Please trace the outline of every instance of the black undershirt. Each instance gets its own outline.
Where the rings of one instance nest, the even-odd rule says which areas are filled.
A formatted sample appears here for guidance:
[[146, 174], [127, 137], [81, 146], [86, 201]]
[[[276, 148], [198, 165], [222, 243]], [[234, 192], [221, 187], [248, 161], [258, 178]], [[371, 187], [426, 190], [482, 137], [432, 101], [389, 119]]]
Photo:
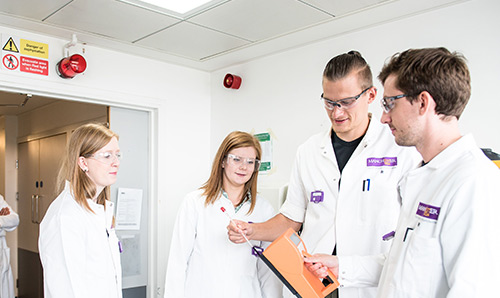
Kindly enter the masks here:
[[352, 141], [348, 142], [343, 140], [339, 138], [332, 129], [331, 139], [337, 161], [338, 166], [341, 173], [342, 173], [343, 169], [352, 155], [355, 150], [360, 143], [364, 135]]

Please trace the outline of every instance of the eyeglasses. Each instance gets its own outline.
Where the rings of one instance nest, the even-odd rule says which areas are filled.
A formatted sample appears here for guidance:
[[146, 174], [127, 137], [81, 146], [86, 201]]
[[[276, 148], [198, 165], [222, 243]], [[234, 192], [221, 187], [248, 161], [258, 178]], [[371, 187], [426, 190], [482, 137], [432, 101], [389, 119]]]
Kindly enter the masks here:
[[365, 92], [369, 90], [369, 89], [373, 87], [371, 86], [362, 91], [361, 93], [355, 96], [346, 98], [340, 100], [334, 101], [327, 99], [322, 96], [325, 94], [321, 94], [321, 100], [324, 101], [324, 105], [328, 110], [332, 110], [335, 108], [333, 107], [338, 107], [340, 109], [347, 109], [353, 107], [357, 101]]
[[116, 161], [120, 161], [122, 158], [122, 154], [123, 153], [119, 152], [114, 153], [110, 151], [105, 151], [107, 152], [101, 152], [89, 155], [84, 156], [90, 158], [92, 158], [98, 161], [109, 165]]
[[239, 167], [243, 166], [244, 165], [246, 167], [253, 168], [254, 171], [258, 171], [261, 161], [257, 159], [253, 158], [245, 158], [231, 154], [227, 154], [227, 162], [232, 165]]
[[385, 113], [389, 113], [394, 107], [395, 104], [395, 100], [405, 97], [410, 96], [406, 94], [402, 94], [400, 95], [393, 96], [387, 97], [383, 97], [380, 102], [381, 102], [381, 105]]

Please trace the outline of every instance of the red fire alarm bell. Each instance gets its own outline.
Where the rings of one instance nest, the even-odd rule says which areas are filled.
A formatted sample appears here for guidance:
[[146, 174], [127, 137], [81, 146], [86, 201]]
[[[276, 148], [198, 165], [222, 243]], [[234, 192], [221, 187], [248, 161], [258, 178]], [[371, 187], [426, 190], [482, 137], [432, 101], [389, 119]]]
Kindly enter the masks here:
[[63, 78], [72, 78], [76, 76], [76, 75], [85, 71], [87, 65], [86, 61], [84, 57], [78, 54], [71, 55], [73, 56], [63, 58], [60, 62], [57, 63], [56, 68], [58, 75]]
[[223, 83], [226, 88], [236, 89], [240, 89], [239, 88], [241, 84], [241, 77], [234, 75], [230, 74], [226, 74], [226, 75], [224, 78], [224, 79]]

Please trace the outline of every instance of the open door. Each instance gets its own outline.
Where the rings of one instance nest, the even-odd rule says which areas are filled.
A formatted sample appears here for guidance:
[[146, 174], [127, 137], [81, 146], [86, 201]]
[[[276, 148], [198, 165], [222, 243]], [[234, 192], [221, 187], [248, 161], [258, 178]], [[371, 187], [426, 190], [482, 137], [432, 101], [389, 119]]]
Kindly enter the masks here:
[[[149, 187], [150, 183], [150, 145], [150, 116], [148, 112], [128, 109], [111, 107], [109, 111], [109, 118], [110, 128], [119, 135], [119, 144], [123, 156], [118, 174], [118, 180], [111, 188], [111, 197], [116, 203], [117, 209], [114, 213], [117, 217], [117, 235], [121, 242], [123, 247], [121, 258], [123, 282], [123, 298], [146, 298], [148, 290], [148, 265], [149, 219], [150, 195]], [[130, 201], [126, 202], [119, 194], [119, 190], [129, 189], [134, 193], [141, 193], [141, 205], [139, 214]], [[119, 229], [120, 224], [124, 227]], [[130, 224], [131, 228], [126, 227]]]

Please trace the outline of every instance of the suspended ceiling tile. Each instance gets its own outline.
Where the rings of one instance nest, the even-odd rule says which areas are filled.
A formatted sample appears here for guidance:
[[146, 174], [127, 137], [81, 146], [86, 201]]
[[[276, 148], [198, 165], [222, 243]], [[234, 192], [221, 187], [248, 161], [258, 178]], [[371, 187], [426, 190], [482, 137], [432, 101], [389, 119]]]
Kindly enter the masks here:
[[332, 18], [332, 16], [310, 6], [295, 0], [233, 0], [188, 19], [188, 21], [194, 23], [239, 37], [247, 40], [256, 41], [266, 39], [295, 31]]
[[330, 0], [297, 0], [299, 1], [308, 4], [313, 7], [315, 7], [328, 13], [338, 17], [344, 15], [358, 11], [364, 9], [386, 2], [397, 1], [395, 0], [338, 0], [334, 1]]
[[79, 30], [130, 42], [134, 41], [150, 34], [179, 22], [180, 20], [169, 16], [113, 0], [76, 0], [71, 3], [47, 19], [46, 23], [52, 24], [69, 28], [75, 28]]
[[0, 116], [5, 115], [18, 115], [40, 107], [57, 101], [55, 99], [46, 97], [38, 96], [34, 96], [27, 99], [27, 94], [14, 93], [2, 91], [0, 91]]
[[2, 12], [40, 21], [44, 19], [51, 14], [72, 1], [73, 0], [52, 0], [48, 1], [34, 0], [0, 0], [0, 11]]
[[[472, 0], [292, 0], [280, 0], [244, 0], [252, 5], [241, 5], [241, 0], [226, 0], [213, 11], [209, 10], [195, 17], [201, 20], [204, 13], [212, 13], [215, 20], [206, 22], [205, 30], [179, 30], [188, 25], [169, 22], [161, 23], [168, 17], [148, 11], [129, 4], [130, 8], [114, 8], [113, 2], [128, 5], [117, 0], [0, 0], [0, 24], [4, 26], [66, 39], [73, 33], [77, 33], [78, 39], [92, 45], [204, 70], [211, 71], [228, 65], [232, 65], [327, 38], [332, 38], [340, 34], [428, 11], [462, 3]], [[302, 22], [303, 17], [287, 12], [290, 5], [294, 6], [301, 5], [305, 11], [318, 10], [329, 17], [312, 26], [308, 21], [306, 26], [278, 36], [276, 32], [284, 31], [281, 27], [289, 21]], [[53, 13], [57, 15], [65, 10], [66, 4], [81, 5], [86, 2], [90, 7], [83, 11], [75, 9], [61, 26], [41, 21]], [[99, 24], [81, 20], [93, 20], [96, 15], [100, 16]], [[214, 28], [211, 32], [209, 28], [210, 23], [218, 24], [222, 29]], [[214, 13], [230, 4], [233, 8]], [[78, 28], [73, 19], [83, 24], [83, 28]], [[228, 27], [229, 35], [224, 35], [224, 26]], [[197, 36], [193, 37], [182, 36], [191, 32]], [[158, 40], [159, 46], [154, 45], [150, 39]], [[272, 36], [265, 40], [260, 40], [262, 36]], [[114, 38], [106, 38], [106, 35], [119, 36]], [[92, 14], [86, 18], [79, 14]], [[156, 37], [154, 32], [163, 33]], [[170, 39], [166, 41], [161, 36], [165, 36]], [[210, 44], [212, 38], [217, 44]], [[113, 30], [121, 32], [106, 33]], [[237, 34], [238, 31], [250, 33]], [[141, 42], [149, 45], [142, 47]], [[295, 18], [286, 18], [287, 14]], [[160, 47], [171, 51], [160, 50]], [[257, 6], [263, 11], [258, 12]], [[243, 25], [246, 20], [249, 24]], [[229, 20], [227, 24], [222, 23]]]
[[137, 44], [161, 50], [171, 54], [195, 60], [201, 60], [204, 58], [242, 46], [248, 44], [249, 42], [238, 38], [186, 22], [182, 22], [137, 42]]

